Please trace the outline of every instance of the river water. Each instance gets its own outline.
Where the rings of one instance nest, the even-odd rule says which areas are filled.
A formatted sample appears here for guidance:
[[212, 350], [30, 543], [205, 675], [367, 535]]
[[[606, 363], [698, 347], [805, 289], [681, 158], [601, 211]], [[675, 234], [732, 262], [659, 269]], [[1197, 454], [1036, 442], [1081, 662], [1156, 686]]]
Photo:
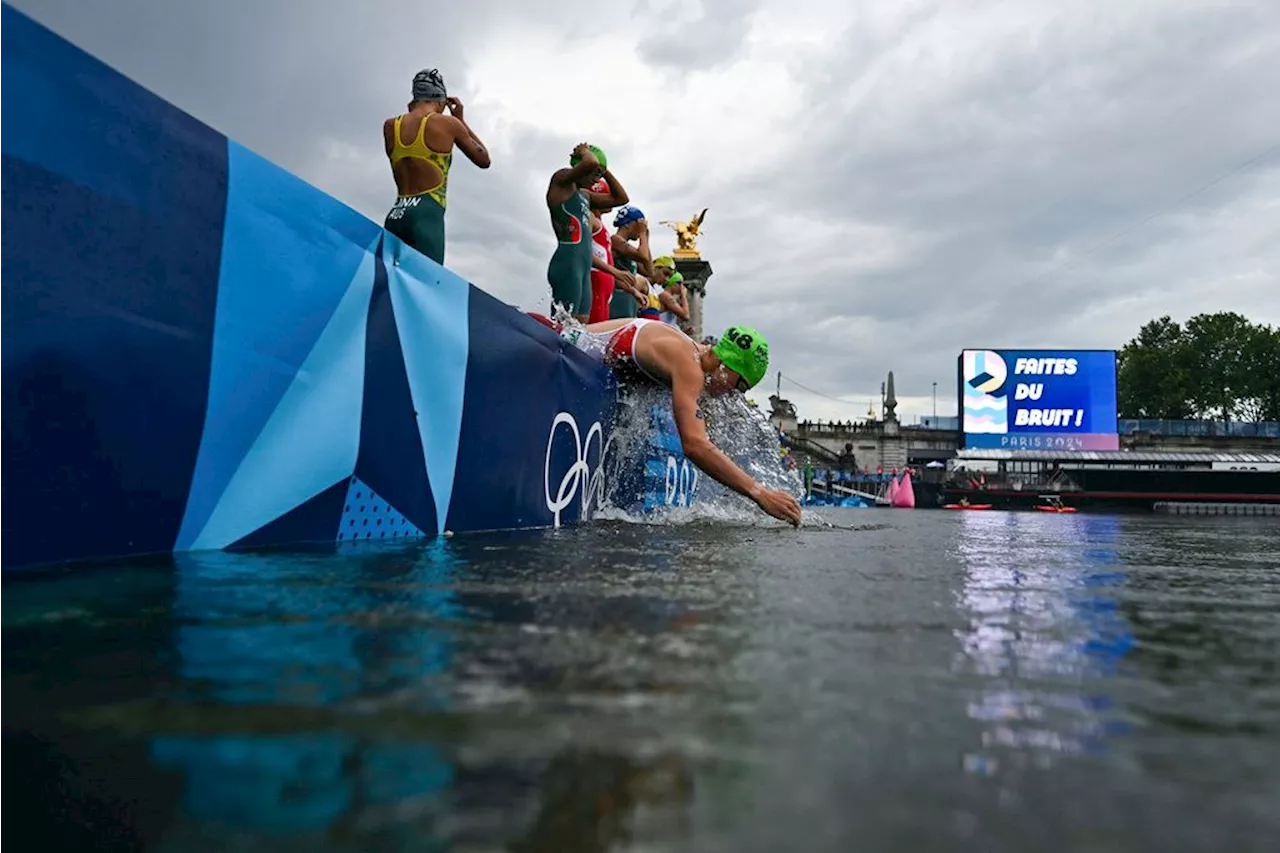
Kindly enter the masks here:
[[577, 529], [459, 536], [417, 544], [287, 554], [194, 555], [158, 564], [105, 567], [4, 583], [5, 822], [34, 849], [250, 850], [781, 851], [1269, 850], [1280, 836], [1280, 525], [1271, 519], [878, 510], [811, 511], [802, 530], [719, 521], [652, 525], [603, 520]]

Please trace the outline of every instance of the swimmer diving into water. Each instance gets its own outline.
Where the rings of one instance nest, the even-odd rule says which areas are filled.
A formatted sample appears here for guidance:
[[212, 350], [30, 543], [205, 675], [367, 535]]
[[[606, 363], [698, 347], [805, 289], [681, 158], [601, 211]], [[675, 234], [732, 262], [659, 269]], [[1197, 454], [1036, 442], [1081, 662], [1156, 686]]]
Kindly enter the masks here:
[[730, 327], [714, 347], [697, 343], [676, 328], [656, 320], [636, 319], [612, 320], [577, 329], [566, 329], [539, 314], [530, 316], [555, 330], [573, 345], [620, 373], [643, 376], [670, 389], [673, 414], [684, 454], [704, 473], [731, 489], [753, 500], [765, 513], [798, 526], [802, 515], [797, 499], [785, 491], [768, 489], [753, 479], [710, 441], [699, 401], [703, 395], [722, 396], [735, 390], [745, 393], [763, 378], [768, 368], [768, 343], [756, 330], [744, 326]]

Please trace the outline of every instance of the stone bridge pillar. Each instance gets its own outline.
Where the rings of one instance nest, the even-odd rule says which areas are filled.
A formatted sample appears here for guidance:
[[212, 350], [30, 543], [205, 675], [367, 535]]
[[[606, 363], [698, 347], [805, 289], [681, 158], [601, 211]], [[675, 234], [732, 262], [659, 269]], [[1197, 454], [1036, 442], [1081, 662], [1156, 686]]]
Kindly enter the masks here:
[[699, 341], [704, 336], [703, 321], [703, 302], [705, 298], [707, 281], [713, 273], [711, 265], [706, 261], [696, 257], [683, 257], [678, 250], [674, 255], [675, 269], [682, 274], [686, 288], [689, 293], [690, 324], [693, 338]]

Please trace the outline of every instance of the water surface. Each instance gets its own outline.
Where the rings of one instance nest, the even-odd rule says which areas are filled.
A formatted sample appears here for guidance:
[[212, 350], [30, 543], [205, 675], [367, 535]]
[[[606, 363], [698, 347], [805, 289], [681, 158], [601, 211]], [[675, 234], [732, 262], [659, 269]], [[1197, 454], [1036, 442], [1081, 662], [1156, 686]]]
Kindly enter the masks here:
[[4, 584], [4, 747], [9, 825], [49, 849], [246, 850], [981, 850], [1265, 850], [1280, 836], [1280, 527], [1275, 520], [832, 509], [802, 530], [703, 522], [676, 525], [599, 522], [579, 529], [462, 536], [405, 546], [287, 554], [209, 554]]

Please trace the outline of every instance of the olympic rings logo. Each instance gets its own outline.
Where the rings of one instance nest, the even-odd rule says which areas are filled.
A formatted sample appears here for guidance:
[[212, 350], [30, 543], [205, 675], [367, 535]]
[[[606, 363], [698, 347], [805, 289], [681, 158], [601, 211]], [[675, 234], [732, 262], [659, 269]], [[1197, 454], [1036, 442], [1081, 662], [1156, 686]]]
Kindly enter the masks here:
[[[544, 466], [544, 490], [547, 508], [553, 515], [555, 528], [561, 527], [561, 513], [571, 505], [581, 486], [581, 519], [588, 518], [592, 503], [601, 504], [604, 498], [603, 462], [612, 440], [604, 441], [602, 425], [597, 421], [592, 424], [583, 442], [575, 417], [570, 413], [561, 411], [554, 419], [549, 433]], [[557, 429], [562, 424], [567, 424], [574, 439], [576, 460], [564, 474], [553, 499], [550, 488], [550, 459]], [[599, 450], [596, 465], [593, 471], [587, 460], [594, 439]]]
[[696, 492], [700, 473], [696, 466], [691, 466], [687, 458], [682, 459], [678, 465], [673, 455], [668, 455], [666, 467], [665, 490], [665, 504], [686, 507], [690, 505]]

